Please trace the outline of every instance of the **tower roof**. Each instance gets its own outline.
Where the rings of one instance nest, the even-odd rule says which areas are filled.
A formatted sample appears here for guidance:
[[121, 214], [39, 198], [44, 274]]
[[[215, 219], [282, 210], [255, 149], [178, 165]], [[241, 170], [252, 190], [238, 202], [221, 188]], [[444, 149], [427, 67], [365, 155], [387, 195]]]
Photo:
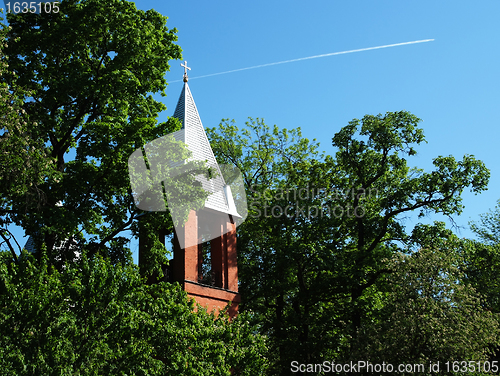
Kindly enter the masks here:
[[183, 141], [192, 153], [192, 160], [206, 161], [207, 165], [215, 169], [217, 173], [216, 177], [208, 180], [202, 176], [198, 176], [196, 180], [200, 181], [204, 189], [210, 193], [205, 203], [205, 208], [215, 210], [224, 213], [239, 217], [234, 202], [230, 189], [226, 184], [209, 142], [188, 84], [187, 73], [186, 69], [190, 69], [185, 66], [184, 83], [173, 117], [179, 119], [182, 124], [182, 129], [172, 134], [177, 141]]

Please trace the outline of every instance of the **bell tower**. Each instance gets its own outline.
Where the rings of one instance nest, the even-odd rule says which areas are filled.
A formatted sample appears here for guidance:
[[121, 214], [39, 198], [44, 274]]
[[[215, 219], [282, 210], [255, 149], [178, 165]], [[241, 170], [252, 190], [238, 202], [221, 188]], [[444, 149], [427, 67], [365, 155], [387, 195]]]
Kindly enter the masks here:
[[[228, 313], [230, 317], [236, 316], [241, 299], [238, 290], [237, 255], [236, 246], [236, 222], [242, 218], [237, 212], [230, 186], [226, 183], [214, 155], [204, 129], [188, 84], [187, 71], [191, 69], [185, 62], [180, 66], [184, 67], [183, 86], [173, 117], [177, 118], [182, 124], [182, 129], [172, 134], [177, 141], [183, 141], [191, 152], [193, 160], [204, 161], [217, 171], [215, 177], [209, 180], [201, 178], [200, 182], [209, 195], [202, 209], [190, 211], [187, 222], [182, 226], [176, 226], [173, 241], [173, 257], [166, 272], [169, 281], [179, 283], [184, 290], [202, 306], [217, 313], [229, 304]], [[139, 248], [139, 262], [141, 262], [141, 253], [147, 252], [147, 244], [140, 239]], [[164, 238], [164, 234], [160, 233], [159, 237]]]
[[[237, 260], [236, 247], [236, 226], [231, 216], [226, 216], [202, 209], [197, 211], [192, 210], [189, 215], [188, 221], [180, 231], [176, 231], [174, 238], [174, 257], [170, 264], [169, 271], [171, 276], [170, 280], [180, 283], [183, 289], [201, 305], [212, 311], [218, 312], [231, 303], [228, 312], [231, 318], [237, 314], [238, 306], [241, 299], [238, 290]], [[218, 231], [220, 235], [216, 238], [205, 241], [201, 235], [203, 225], [211, 226], [210, 232]], [[187, 245], [193, 239], [198, 239], [199, 244]], [[182, 240], [186, 242], [185, 248], [181, 248]]]

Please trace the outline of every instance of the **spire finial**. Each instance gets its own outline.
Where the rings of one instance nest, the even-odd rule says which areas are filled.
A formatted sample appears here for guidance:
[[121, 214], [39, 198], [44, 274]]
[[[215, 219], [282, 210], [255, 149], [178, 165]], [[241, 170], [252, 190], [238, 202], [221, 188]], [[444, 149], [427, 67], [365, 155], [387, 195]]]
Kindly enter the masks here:
[[187, 61], [184, 61], [184, 64], [181, 63], [180, 65], [183, 67], [184, 67], [184, 71], [183, 80], [184, 82], [188, 82], [188, 79], [187, 70], [191, 70], [191, 68], [187, 66]]

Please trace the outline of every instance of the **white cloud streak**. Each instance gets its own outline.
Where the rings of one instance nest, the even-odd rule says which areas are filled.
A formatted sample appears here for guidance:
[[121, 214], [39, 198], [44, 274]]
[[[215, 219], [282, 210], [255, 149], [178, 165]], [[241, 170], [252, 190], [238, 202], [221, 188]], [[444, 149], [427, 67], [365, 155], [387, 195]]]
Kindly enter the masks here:
[[[319, 58], [338, 55], [360, 52], [373, 50], [393, 47], [429, 42], [434, 41], [434, 39], [424, 39], [426, 40], [421, 40], [385, 45], [351, 50], [336, 52], [329, 53], [299, 58], [289, 60], [270, 63], [264, 64], [248, 67], [231, 70], [226, 71], [222, 72], [199, 76], [193, 77], [189, 77], [190, 80], [209, 77], [226, 74], [248, 70], [266, 67], [276, 65], [289, 63]], [[180, 82], [183, 80], [175, 80], [173, 81], [168, 81], [171, 83]]]

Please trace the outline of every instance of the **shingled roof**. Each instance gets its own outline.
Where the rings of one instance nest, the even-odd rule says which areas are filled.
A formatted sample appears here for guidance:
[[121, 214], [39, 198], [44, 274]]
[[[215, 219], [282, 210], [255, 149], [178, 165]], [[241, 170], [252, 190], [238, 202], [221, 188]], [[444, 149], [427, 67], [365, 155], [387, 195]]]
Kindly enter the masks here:
[[216, 169], [217, 177], [208, 180], [203, 176], [198, 176], [196, 180], [200, 181], [203, 187], [207, 192], [211, 193], [205, 203], [205, 208], [239, 217], [233, 199], [229, 186], [225, 182], [204, 129], [194, 100], [187, 82], [187, 75], [184, 76], [184, 85], [182, 90], [173, 116], [181, 121], [182, 125], [182, 129], [172, 134], [177, 141], [183, 141], [192, 153], [192, 160], [206, 161], [208, 166]]

